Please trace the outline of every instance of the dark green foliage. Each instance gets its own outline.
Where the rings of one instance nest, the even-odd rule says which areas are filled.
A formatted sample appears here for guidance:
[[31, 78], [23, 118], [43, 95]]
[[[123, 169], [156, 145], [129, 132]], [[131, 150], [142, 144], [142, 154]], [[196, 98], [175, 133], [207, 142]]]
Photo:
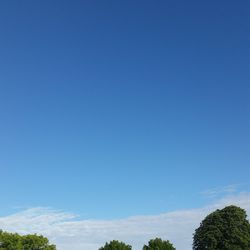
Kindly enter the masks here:
[[155, 238], [157, 239], [153, 239], [148, 242], [148, 245], [145, 245], [143, 246], [143, 250], [175, 250], [174, 246], [168, 241], [165, 241], [159, 238]]
[[56, 250], [56, 248], [54, 245], [50, 245], [48, 239], [42, 236], [36, 235], [29, 235], [21, 236], [17, 234], [8, 233], [6, 232], [0, 231], [0, 250]]
[[112, 240], [114, 241], [110, 241], [110, 242], [105, 244], [105, 246], [100, 248], [99, 250], [130, 250], [133, 248], [129, 245], [126, 245], [125, 243], [117, 241], [118, 240]]
[[246, 214], [245, 210], [235, 206], [228, 206], [221, 210], [217, 210], [209, 215], [203, 220], [198, 229], [197, 228], [194, 235], [193, 248], [195, 250], [202, 250], [206, 249], [211, 250], [250, 250], [250, 226], [249, 222], [246, 218]]

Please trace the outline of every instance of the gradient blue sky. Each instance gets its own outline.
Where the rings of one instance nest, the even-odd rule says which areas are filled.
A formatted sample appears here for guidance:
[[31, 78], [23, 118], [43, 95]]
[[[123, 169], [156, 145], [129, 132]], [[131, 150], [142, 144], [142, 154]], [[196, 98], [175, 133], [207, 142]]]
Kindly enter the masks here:
[[201, 194], [204, 190], [235, 184], [243, 191], [249, 191], [250, 137], [250, 79], [249, 70], [250, 28], [249, 1], [185, 1], [117, 1], [9, 0], [0, 2], [0, 194], [1, 200], [0, 215], [12, 213], [14, 209], [43, 206], [75, 212], [86, 218], [117, 218], [140, 214], [155, 214], [171, 210], [192, 208], [205, 205], [209, 201]]

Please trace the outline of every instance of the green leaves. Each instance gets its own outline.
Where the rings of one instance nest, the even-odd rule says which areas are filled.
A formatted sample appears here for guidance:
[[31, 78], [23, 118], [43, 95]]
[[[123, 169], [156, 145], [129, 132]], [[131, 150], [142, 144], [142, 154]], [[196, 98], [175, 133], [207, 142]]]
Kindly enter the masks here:
[[0, 250], [22, 250], [21, 237], [21, 236], [17, 234], [13, 234], [1, 231], [0, 232]]
[[[159, 238], [157, 238], [149, 241], [148, 244], [143, 246], [143, 250], [175, 250], [175, 249], [172, 244], [168, 241], [165, 241]], [[125, 243], [114, 240], [107, 243], [106, 242], [105, 246], [100, 248], [99, 250], [132, 250], [132, 248], [130, 245], [126, 245]]]
[[50, 245], [48, 239], [42, 236], [38, 235], [29, 235], [21, 236], [17, 234], [8, 233], [6, 232], [0, 231], [0, 250], [56, 250], [56, 249], [55, 245]]
[[228, 206], [221, 210], [217, 210], [209, 215], [201, 222], [200, 227], [196, 229], [194, 236], [193, 247], [194, 250], [202, 250], [206, 249], [213, 250], [250, 250], [250, 226], [245, 210], [235, 206]]
[[[175, 249], [172, 244], [168, 241], [163, 240], [159, 238], [155, 238], [157, 239], [150, 240], [148, 243], [148, 245], [144, 245], [143, 248], [143, 250], [175, 250]], [[114, 240], [107, 243], [106, 242], [105, 246], [100, 248], [99, 250], [130, 250], [133, 248], [129, 245], [126, 245], [125, 243], [115, 240]]]
[[21, 242], [22, 240], [22, 245], [24, 250], [54, 250], [57, 248], [53, 245], [50, 245], [48, 239], [42, 236], [38, 235], [26, 235], [22, 237]]
[[153, 239], [148, 242], [148, 245], [144, 245], [143, 250], [175, 250], [175, 249], [172, 244], [168, 241], [165, 241], [159, 238], [155, 238], [157, 239]]
[[110, 242], [105, 244], [105, 246], [100, 248], [99, 250], [130, 250], [133, 248], [129, 245], [126, 245], [125, 243], [117, 241], [118, 240], [112, 240], [114, 241], [110, 241]]

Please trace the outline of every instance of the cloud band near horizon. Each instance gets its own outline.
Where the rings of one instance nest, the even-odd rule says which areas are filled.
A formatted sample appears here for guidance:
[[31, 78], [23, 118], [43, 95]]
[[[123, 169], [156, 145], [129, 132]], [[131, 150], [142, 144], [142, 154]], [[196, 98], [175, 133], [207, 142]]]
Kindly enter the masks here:
[[116, 220], [96, 220], [92, 219], [86, 220], [80, 220], [76, 215], [42, 207], [31, 208], [8, 216], [0, 217], [0, 228], [10, 232], [16, 232], [22, 234], [27, 234], [34, 233], [41, 234], [49, 238], [50, 242], [57, 245], [58, 250], [97, 250], [106, 242], [115, 239], [126, 242], [132, 246], [134, 250], [139, 250], [150, 239], [157, 237], [170, 240], [178, 250], [191, 250], [192, 246], [192, 236], [195, 230], [206, 215], [216, 209], [229, 205], [236, 205], [245, 209], [248, 215], [250, 214], [250, 193], [239, 193], [241, 194], [227, 196], [207, 206], [201, 208], [169, 212], [157, 215], [145, 216], [137, 216]]

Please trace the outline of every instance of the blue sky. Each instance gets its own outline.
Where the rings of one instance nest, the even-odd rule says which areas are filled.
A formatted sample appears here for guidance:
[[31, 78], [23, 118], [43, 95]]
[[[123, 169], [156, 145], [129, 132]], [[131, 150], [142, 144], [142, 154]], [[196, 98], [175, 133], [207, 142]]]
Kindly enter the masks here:
[[250, 136], [249, 37], [249, 1], [243, 1], [95, 1], [32, 0], [18, 1], [10, 0], [0, 2], [0, 165], [1, 173], [0, 190], [1, 202], [0, 215], [6, 215], [17, 209], [41, 206], [72, 211], [85, 218], [111, 219], [143, 214], [158, 214], [163, 212], [204, 206], [211, 199], [202, 195], [207, 190], [236, 185], [238, 191], [249, 191]]

